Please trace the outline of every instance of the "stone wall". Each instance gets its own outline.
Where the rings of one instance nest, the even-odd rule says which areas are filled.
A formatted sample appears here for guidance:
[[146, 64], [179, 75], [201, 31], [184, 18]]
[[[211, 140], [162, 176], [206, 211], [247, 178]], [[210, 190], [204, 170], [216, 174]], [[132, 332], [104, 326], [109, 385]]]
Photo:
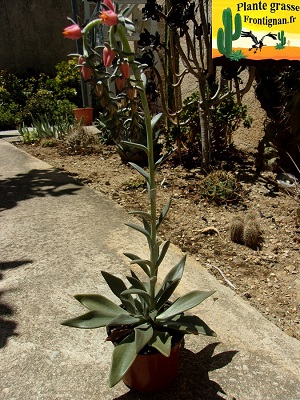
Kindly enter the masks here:
[[55, 65], [62, 60], [67, 60], [67, 54], [76, 52], [76, 46], [74, 41], [66, 40], [62, 35], [63, 28], [68, 25], [67, 16], [72, 17], [72, 13], [71, 0], [49, 0], [45, 1], [35, 0], [16, 0], [12, 1], [0, 0], [0, 24], [3, 34], [0, 44], [0, 69], [6, 69], [12, 73], [24, 75], [30, 75], [37, 72], [43, 72], [49, 74], [55, 73]]

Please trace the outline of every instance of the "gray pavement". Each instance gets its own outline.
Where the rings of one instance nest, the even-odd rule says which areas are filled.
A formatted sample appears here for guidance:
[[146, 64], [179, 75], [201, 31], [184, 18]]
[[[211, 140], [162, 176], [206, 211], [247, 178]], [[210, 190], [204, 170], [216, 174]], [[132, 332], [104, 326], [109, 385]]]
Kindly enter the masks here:
[[[5, 131], [0, 131], [0, 139], [4, 139], [9, 142], [18, 142], [22, 141], [22, 137], [19, 132], [18, 130], [9, 130]], [[30, 127], [29, 130], [31, 129]]]
[[[218, 334], [217, 338], [187, 336], [178, 377], [173, 386], [163, 393], [145, 396], [134, 393], [121, 383], [111, 390], [107, 386], [108, 371], [112, 349], [111, 344], [104, 341], [105, 329], [81, 330], [61, 326], [60, 322], [82, 311], [81, 307], [71, 296], [77, 293], [103, 293], [113, 298], [99, 273], [102, 269], [124, 277], [128, 272], [128, 264], [122, 251], [134, 251], [142, 255], [147, 250], [143, 238], [125, 226], [128, 216], [121, 208], [101, 194], [87, 188], [61, 172], [21, 151], [4, 139], [0, 139], [0, 232], [1, 242], [0, 265], [0, 399], [11, 400], [99, 400], [176, 399], [213, 400], [217, 399], [256, 400], [300, 400], [300, 343], [281, 331], [230, 289], [222, 285], [198, 262], [188, 256], [185, 276], [176, 293], [180, 295], [191, 289], [216, 290], [216, 294], [195, 310]], [[162, 268], [167, 271], [181, 256], [180, 250], [173, 245]]]

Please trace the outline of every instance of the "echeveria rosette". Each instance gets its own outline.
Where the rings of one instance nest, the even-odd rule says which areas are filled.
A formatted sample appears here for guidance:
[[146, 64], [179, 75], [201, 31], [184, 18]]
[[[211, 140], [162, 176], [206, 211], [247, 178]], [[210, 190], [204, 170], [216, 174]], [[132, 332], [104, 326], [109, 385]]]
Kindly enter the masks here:
[[[139, 351], [147, 344], [155, 348], [165, 356], [169, 356], [171, 349], [171, 336], [169, 332], [178, 332], [184, 334], [200, 334], [214, 336], [215, 334], [199, 317], [185, 314], [185, 312], [198, 305], [214, 293], [210, 291], [205, 292], [197, 290], [190, 292], [174, 301], [171, 306], [166, 309], [163, 307], [166, 301], [174, 291], [179, 283], [183, 273], [184, 263], [180, 262], [172, 269], [158, 289], [153, 309], [150, 308], [150, 298], [146, 282], [142, 282], [135, 274], [127, 278], [131, 285], [129, 289], [120, 278], [103, 271], [102, 274], [112, 291], [119, 299], [122, 307], [103, 296], [98, 294], [76, 295], [75, 297], [83, 306], [87, 308], [88, 312], [78, 317], [65, 321], [62, 325], [85, 329], [93, 329], [106, 326], [112, 329], [117, 326], [126, 326], [131, 328], [126, 330], [126, 337], [115, 347], [112, 358], [109, 385], [113, 386], [119, 382], [133, 362]], [[121, 357], [122, 363], [117, 362]]]

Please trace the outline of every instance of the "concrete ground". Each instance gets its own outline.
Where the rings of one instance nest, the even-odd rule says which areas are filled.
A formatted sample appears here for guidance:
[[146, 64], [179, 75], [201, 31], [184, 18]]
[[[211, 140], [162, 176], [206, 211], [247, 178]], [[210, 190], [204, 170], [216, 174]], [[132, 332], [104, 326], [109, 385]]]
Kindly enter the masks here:
[[[177, 380], [169, 390], [153, 395], [143, 396], [130, 391], [122, 382], [112, 389], [107, 388], [107, 381], [112, 345], [105, 342], [105, 329], [82, 330], [61, 326], [59, 322], [84, 311], [71, 295], [79, 293], [101, 293], [113, 298], [101, 276], [100, 270], [106, 270], [121, 277], [128, 273], [128, 264], [122, 251], [134, 251], [142, 256], [146, 249], [144, 238], [123, 225], [130, 218], [121, 208], [101, 194], [87, 188], [61, 172], [23, 152], [4, 139], [0, 139], [0, 234], [1, 242], [0, 265], [0, 400], [99, 400], [176, 399], [213, 400], [217, 399], [256, 400], [300, 400], [300, 342], [281, 331], [230, 289], [222, 285], [198, 262], [188, 256], [185, 275], [175, 294], [181, 295], [192, 289], [216, 290], [215, 294], [194, 311], [218, 333], [218, 338], [186, 336], [185, 348], [182, 352], [180, 370]], [[178, 248], [172, 247], [162, 268], [162, 274], [179, 260], [181, 254]]]

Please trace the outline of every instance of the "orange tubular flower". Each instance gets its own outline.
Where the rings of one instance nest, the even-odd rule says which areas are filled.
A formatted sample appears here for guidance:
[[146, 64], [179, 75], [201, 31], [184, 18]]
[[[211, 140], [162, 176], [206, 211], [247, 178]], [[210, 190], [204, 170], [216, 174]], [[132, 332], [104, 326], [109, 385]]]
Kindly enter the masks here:
[[129, 99], [132, 100], [135, 98], [136, 94], [136, 90], [131, 86], [130, 86], [126, 88], [126, 93]]
[[76, 40], [80, 39], [82, 36], [81, 32], [81, 28], [76, 24], [72, 24], [64, 29], [63, 33], [64, 37], [69, 39]]
[[123, 77], [117, 77], [115, 82], [116, 84], [117, 89], [120, 91], [124, 88], [126, 83], [126, 79]]
[[105, 67], [109, 67], [111, 66], [116, 54], [116, 52], [110, 48], [106, 47], [104, 47], [103, 52], [103, 62]]
[[93, 70], [89, 65], [85, 63], [85, 58], [81, 56], [78, 60], [78, 64], [82, 65], [83, 66], [79, 68], [81, 72], [82, 76], [84, 80], [88, 80], [90, 79], [93, 72]]
[[124, 78], [128, 79], [130, 75], [130, 67], [128, 62], [126, 61], [122, 63], [119, 66], [119, 70]]
[[115, 11], [115, 8], [113, 2], [110, 0], [103, 0], [103, 4], [107, 6], [110, 10]]
[[108, 26], [118, 25], [118, 16], [115, 12], [110, 9], [110, 10], [103, 11], [100, 15], [100, 20], [101, 18], [102, 23]]

